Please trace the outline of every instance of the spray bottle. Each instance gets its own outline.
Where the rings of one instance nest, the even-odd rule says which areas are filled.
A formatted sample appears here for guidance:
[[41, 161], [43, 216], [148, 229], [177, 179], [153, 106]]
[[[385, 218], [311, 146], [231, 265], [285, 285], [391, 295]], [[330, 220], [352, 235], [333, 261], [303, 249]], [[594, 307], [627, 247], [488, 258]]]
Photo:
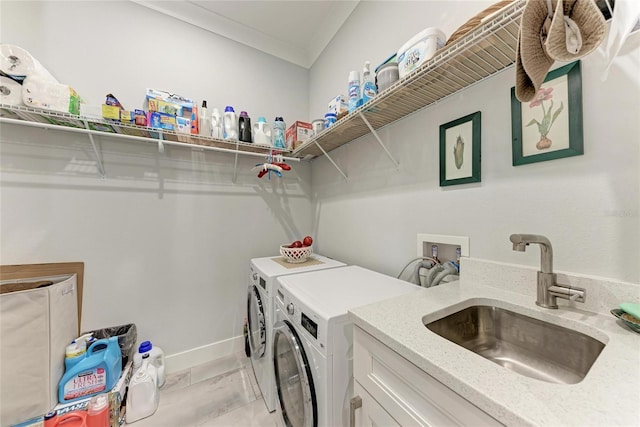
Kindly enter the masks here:
[[370, 61], [365, 61], [363, 69], [362, 94], [362, 104], [366, 104], [370, 100], [376, 96], [377, 90], [375, 82], [370, 70]]
[[360, 100], [360, 77], [358, 71], [354, 70], [349, 73], [348, 84], [348, 109], [349, 113], [350, 113], [356, 110], [359, 104]]

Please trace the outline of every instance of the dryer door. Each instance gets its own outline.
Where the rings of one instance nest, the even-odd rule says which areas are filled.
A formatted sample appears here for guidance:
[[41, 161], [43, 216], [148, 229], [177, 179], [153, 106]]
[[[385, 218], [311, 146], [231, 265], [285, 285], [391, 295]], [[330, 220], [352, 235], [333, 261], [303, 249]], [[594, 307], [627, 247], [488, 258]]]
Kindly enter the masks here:
[[264, 307], [258, 288], [254, 285], [250, 285], [248, 289], [248, 294], [247, 307], [249, 344], [251, 353], [251, 357], [255, 359], [263, 357], [266, 349], [266, 327]]
[[273, 358], [276, 386], [279, 399], [281, 412], [286, 427], [317, 427], [318, 421], [317, 403], [311, 370], [306, 353], [301, 341], [292, 324], [287, 320], [281, 320], [274, 326], [273, 341]]

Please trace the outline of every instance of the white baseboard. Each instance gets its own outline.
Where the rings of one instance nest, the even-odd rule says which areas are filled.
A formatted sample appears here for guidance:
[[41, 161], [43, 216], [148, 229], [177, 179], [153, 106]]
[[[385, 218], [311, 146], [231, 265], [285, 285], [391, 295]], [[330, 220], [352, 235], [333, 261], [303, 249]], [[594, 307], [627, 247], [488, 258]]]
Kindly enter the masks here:
[[235, 337], [182, 352], [166, 356], [165, 359], [165, 369], [167, 374], [187, 369], [200, 364], [223, 357], [238, 353], [244, 353], [244, 335]]

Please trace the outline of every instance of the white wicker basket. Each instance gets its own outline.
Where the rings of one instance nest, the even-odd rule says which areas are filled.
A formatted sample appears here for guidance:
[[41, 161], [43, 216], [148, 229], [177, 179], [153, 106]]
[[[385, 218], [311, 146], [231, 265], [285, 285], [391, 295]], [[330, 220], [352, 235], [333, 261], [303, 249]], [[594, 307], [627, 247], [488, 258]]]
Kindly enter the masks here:
[[280, 247], [280, 254], [285, 258], [287, 262], [292, 263], [301, 263], [306, 261], [308, 257], [310, 257], [313, 252], [312, 246], [296, 248], [292, 248], [282, 245]]

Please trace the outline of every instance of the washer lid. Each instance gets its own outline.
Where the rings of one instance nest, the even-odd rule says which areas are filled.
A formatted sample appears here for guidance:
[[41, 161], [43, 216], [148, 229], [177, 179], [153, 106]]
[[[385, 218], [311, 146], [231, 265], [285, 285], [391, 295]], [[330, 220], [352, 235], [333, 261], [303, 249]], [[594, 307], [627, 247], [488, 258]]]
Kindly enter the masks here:
[[280, 277], [278, 281], [286, 293], [297, 299], [320, 316], [326, 320], [346, 314], [351, 309], [411, 292], [419, 291], [421, 287], [380, 273], [357, 266], [347, 266], [342, 268], [325, 270]]
[[346, 264], [343, 263], [318, 254], [314, 254], [310, 257], [321, 262], [322, 263], [309, 266], [291, 264], [290, 268], [285, 267], [273, 260], [282, 258], [281, 256], [271, 257], [254, 258], [251, 260], [251, 264], [259, 273], [264, 278], [272, 277], [282, 275], [295, 274], [307, 271], [312, 271], [343, 266]]

